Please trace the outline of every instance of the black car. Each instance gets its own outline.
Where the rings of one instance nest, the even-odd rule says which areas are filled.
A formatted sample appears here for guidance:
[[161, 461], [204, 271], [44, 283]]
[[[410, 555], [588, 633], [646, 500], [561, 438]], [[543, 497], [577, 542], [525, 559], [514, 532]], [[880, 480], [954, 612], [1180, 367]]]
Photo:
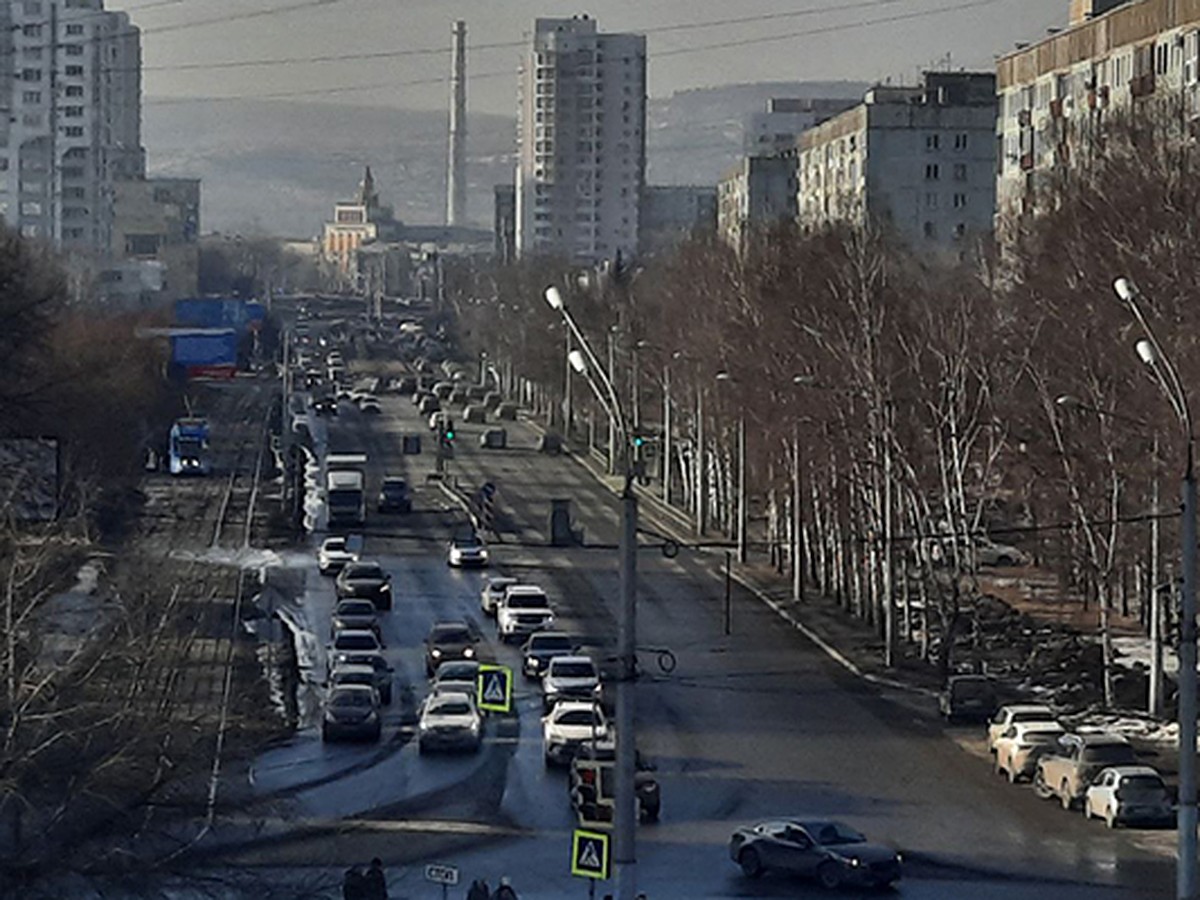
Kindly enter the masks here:
[[385, 477], [382, 483], [377, 503], [378, 512], [410, 513], [412, 509], [412, 503], [408, 485], [405, 479], [397, 477]]
[[383, 610], [390, 610], [392, 606], [391, 576], [376, 562], [353, 562], [345, 565], [335, 581], [337, 599], [360, 598], [372, 600], [377, 608]]
[[527, 678], [540, 678], [554, 657], [576, 654], [579, 645], [573, 637], [560, 632], [539, 632], [530, 636], [522, 649], [522, 671]]
[[392, 699], [392, 676], [395, 670], [387, 662], [381, 653], [377, 652], [339, 652], [334, 659], [334, 672], [338, 668], [344, 666], [368, 666], [375, 672], [375, 686], [383, 704], [390, 704]]
[[313, 401], [312, 407], [315, 413], [319, 416], [338, 416], [338, 406], [336, 398], [330, 395], [326, 395], [318, 398]]
[[951, 676], [939, 697], [939, 709], [945, 720], [950, 723], [967, 721], [976, 722], [985, 722], [991, 718], [998, 708], [999, 704], [994, 684], [987, 676], [971, 674]]
[[426, 646], [425, 661], [427, 675], [432, 676], [441, 663], [451, 660], [476, 660], [478, 636], [467, 622], [442, 622], [434, 625], [425, 641]]
[[756, 878], [769, 871], [813, 877], [828, 891], [846, 885], [876, 888], [890, 886], [901, 878], [901, 856], [890, 848], [869, 842], [862, 834], [839, 822], [780, 819], [738, 829], [731, 837], [729, 855], [747, 877]]

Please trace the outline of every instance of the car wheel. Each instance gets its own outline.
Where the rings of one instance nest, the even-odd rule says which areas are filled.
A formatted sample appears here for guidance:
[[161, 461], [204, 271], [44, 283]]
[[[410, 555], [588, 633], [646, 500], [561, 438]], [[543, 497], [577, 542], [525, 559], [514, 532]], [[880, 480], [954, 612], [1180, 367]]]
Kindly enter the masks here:
[[1003, 775], [1004, 771], [1001, 759], [998, 753], [993, 750], [993, 757], [992, 761], [993, 765], [993, 770], [996, 775]]
[[548, 754], [544, 754], [544, 767], [548, 769], [553, 767], [554, 763], [552, 759]]
[[828, 890], [835, 890], [841, 886], [843, 879], [842, 869], [838, 864], [831, 861], [827, 861], [819, 866], [817, 870], [817, 878], [822, 887]]
[[1111, 808], [1106, 810], [1105, 819], [1106, 826], [1110, 829], [1115, 829], [1117, 826], [1117, 819], [1114, 811]]
[[1059, 796], [1061, 805], [1064, 810], [1069, 810], [1074, 806], [1074, 801], [1070, 791], [1070, 785], [1065, 779], [1061, 784], [1061, 788]]
[[1033, 788], [1036, 795], [1042, 799], [1047, 799], [1053, 794], [1046, 782], [1043, 773], [1039, 767], [1033, 778]]
[[745, 848], [739, 854], [738, 859], [738, 863], [744, 875], [749, 878], [756, 878], [762, 875], [764, 870], [761, 860], [756, 850], [752, 848]]
[[1012, 557], [1001, 555], [996, 562], [997, 567], [1010, 567], [1016, 565], [1015, 561]]

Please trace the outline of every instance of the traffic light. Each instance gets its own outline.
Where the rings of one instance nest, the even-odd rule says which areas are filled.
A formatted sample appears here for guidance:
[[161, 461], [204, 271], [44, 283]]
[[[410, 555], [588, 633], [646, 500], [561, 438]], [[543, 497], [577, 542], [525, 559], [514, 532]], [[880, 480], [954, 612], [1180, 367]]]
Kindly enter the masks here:
[[452, 427], [447, 426], [444, 432], [444, 439], [449, 442], [453, 442], [455, 438], [455, 433]]

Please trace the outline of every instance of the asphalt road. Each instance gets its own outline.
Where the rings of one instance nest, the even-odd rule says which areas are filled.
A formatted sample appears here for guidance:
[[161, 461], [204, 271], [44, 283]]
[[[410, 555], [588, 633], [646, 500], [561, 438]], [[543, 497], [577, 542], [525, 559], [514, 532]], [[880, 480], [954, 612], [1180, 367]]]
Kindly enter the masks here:
[[[1159, 895], [1171, 889], [1173, 861], [1161, 852], [1161, 835], [1104, 829], [995, 777], [986, 763], [960, 746], [961, 732], [947, 733], [923, 701], [883, 692], [850, 676], [757, 600], [734, 587], [731, 636], [724, 635], [724, 586], [714, 578], [715, 559], [687, 548], [671, 561], [648, 543], [639, 555], [639, 642], [643, 675], [638, 688], [638, 746], [657, 766], [663, 793], [663, 821], [639, 828], [639, 879], [655, 897], [795, 896], [798, 885], [789, 881], [746, 882], [728, 858], [726, 843], [735, 826], [778, 815], [836, 817], [903, 851], [910, 861], [901, 896], [1059, 897]], [[604, 664], [615, 640], [617, 506], [613, 493], [574, 460], [535, 453], [535, 431], [509, 422], [509, 450], [479, 450], [479, 426], [458, 424], [457, 452], [447, 471], [468, 492], [489, 480], [497, 485], [501, 528], [488, 572], [457, 572], [445, 566], [445, 539], [464, 518], [438, 487], [423, 480], [434, 464], [430, 432], [407, 398], [388, 396], [382, 417], [365, 417], [348, 407], [319, 442], [368, 450], [373, 488], [384, 473], [405, 475], [418, 487], [412, 516], [369, 516], [364, 557], [379, 559], [394, 577], [396, 602], [383, 631], [398, 682], [380, 746], [321, 745], [317, 717], [323, 661], [314, 666], [309, 722], [290, 743], [261, 756], [252, 769], [256, 790], [274, 801], [281, 829], [301, 823], [318, 827], [312, 835], [252, 847], [230, 857], [248, 865], [336, 866], [381, 855], [411, 896], [436, 896], [417, 887], [422, 862], [456, 862], [466, 878], [512, 874], [525, 897], [584, 896], [587, 888], [567, 871], [572, 817], [563, 773], [543, 768], [537, 687], [518, 678], [515, 716], [490, 719], [484, 749], [475, 756], [420, 757], [413, 744], [413, 710], [426, 689], [420, 644], [435, 619], [473, 618], [489, 638], [485, 653], [518, 668], [518, 649], [501, 645], [479, 610], [478, 591], [488, 574], [513, 573], [546, 588], [566, 629], [583, 636]], [[326, 640], [334, 590], [303, 552], [287, 562], [305, 572], [300, 607], [318, 641]], [[551, 498], [570, 498], [586, 546], [552, 549], [546, 539]], [[405, 457], [399, 453], [401, 433], [421, 433], [426, 453]], [[656, 668], [654, 648], [670, 648], [679, 665], [669, 675]], [[358, 832], [320, 828], [339, 820], [363, 822]]]

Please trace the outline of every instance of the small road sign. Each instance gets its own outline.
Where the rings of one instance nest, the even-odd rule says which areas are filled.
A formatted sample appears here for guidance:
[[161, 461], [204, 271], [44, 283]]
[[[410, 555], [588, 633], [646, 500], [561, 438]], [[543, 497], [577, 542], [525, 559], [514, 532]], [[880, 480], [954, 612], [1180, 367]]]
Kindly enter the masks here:
[[424, 869], [424, 880], [434, 883], [445, 885], [454, 886], [459, 883], [459, 872], [458, 868], [452, 865], [442, 864], [427, 864]]
[[484, 497], [491, 498], [496, 494], [497, 488], [495, 484], [491, 482], [487, 482], [481, 487], [481, 492]]
[[599, 832], [577, 829], [573, 832], [571, 873], [575, 876], [603, 880], [609, 878], [609, 853], [610, 839], [609, 835]]
[[497, 665], [480, 664], [477, 686], [477, 706], [483, 710], [507, 713], [511, 711], [511, 699], [513, 679], [512, 671], [509, 667]]

